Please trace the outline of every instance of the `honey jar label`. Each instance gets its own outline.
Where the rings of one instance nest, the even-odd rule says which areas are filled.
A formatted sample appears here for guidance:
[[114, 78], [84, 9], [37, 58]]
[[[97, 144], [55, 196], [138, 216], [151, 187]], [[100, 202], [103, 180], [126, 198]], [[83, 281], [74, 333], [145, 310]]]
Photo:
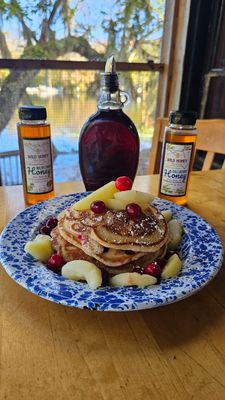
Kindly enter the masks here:
[[51, 141], [49, 137], [47, 138], [22, 138], [23, 148], [23, 152], [25, 168], [25, 173], [26, 189], [27, 193], [32, 194], [41, 194], [51, 192], [53, 189], [53, 175], [52, 164]]
[[164, 152], [162, 170], [160, 186], [160, 193], [171, 196], [185, 196], [187, 189], [187, 185], [188, 175], [190, 171], [190, 168], [193, 150], [193, 143], [175, 143], [165, 142]]

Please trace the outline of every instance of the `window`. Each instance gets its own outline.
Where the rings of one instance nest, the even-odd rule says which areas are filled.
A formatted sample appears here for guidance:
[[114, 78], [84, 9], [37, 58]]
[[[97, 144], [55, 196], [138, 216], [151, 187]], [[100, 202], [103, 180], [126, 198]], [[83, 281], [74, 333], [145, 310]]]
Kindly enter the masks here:
[[0, 164], [3, 184], [20, 183], [21, 178], [20, 173], [16, 172], [16, 165], [7, 153], [18, 150], [16, 131], [17, 109], [20, 104], [29, 104], [46, 105], [48, 114], [48, 119], [51, 125], [54, 150], [54, 159], [55, 181], [80, 179], [77, 150], [79, 133], [84, 122], [96, 109], [96, 103], [99, 86], [99, 74], [108, 55], [114, 54], [120, 71], [121, 89], [128, 91], [130, 95], [130, 103], [124, 111], [132, 118], [138, 129], [141, 140], [140, 173], [146, 173], [146, 156], [150, 148], [154, 122], [158, 84], [158, 76], [162, 66], [160, 62], [160, 51], [163, 27], [165, 2], [161, 0], [112, 0], [108, 1], [78, 0], [69, 2], [65, 0], [39, 1], [15, 1], [1, 4], [0, 9], [1, 18], [0, 39], [1, 58], [0, 63], [0, 103], [1, 107], [0, 124]]

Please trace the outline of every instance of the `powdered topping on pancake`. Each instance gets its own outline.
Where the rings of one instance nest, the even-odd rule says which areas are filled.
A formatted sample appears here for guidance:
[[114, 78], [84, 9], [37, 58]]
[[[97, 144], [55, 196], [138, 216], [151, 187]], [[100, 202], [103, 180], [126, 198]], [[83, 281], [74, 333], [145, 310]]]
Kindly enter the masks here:
[[168, 234], [166, 221], [160, 212], [154, 206], [149, 206], [138, 218], [132, 219], [128, 217], [126, 211], [117, 211], [111, 210], [107, 211], [102, 221], [102, 223], [92, 228], [90, 233], [90, 237], [104, 246], [122, 250], [129, 250], [143, 252], [157, 252], [168, 240]]
[[161, 233], [163, 233], [163, 229], [159, 225], [159, 219], [163, 220], [163, 216], [157, 213], [157, 219], [151, 209], [150, 209], [145, 210], [146, 214], [143, 213], [139, 218], [134, 220], [129, 218], [126, 211], [118, 211], [120, 212], [112, 211], [108, 211], [105, 216], [105, 223], [108, 229], [112, 230], [113, 232], [121, 235], [122, 234], [134, 237], [139, 236], [145, 236], [150, 234], [157, 230]]
[[104, 217], [104, 215], [97, 215], [93, 212], [90, 210], [81, 211], [77, 211], [71, 208], [69, 210], [70, 215], [72, 219], [78, 219], [82, 224], [83, 225], [91, 227], [92, 226], [96, 226], [101, 223]]

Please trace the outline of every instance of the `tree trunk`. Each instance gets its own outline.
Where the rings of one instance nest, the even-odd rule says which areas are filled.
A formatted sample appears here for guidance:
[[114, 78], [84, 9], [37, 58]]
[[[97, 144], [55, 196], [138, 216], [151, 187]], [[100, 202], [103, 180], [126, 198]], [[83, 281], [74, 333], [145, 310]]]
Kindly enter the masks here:
[[0, 94], [0, 132], [3, 130], [10, 120], [13, 113], [17, 107], [25, 91], [26, 87], [30, 85], [37, 74], [38, 74], [39, 70], [33, 70], [25, 71], [17, 70], [13, 70], [3, 83]]
[[2, 57], [3, 58], [11, 59], [9, 58], [11, 58], [11, 54], [8, 47], [5, 36], [1, 30], [0, 33], [0, 49]]

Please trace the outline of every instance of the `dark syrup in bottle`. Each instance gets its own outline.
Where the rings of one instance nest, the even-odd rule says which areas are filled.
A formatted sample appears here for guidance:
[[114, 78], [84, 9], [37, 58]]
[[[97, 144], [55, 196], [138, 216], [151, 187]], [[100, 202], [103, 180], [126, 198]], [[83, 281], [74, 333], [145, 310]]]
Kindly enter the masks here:
[[101, 74], [101, 92], [98, 104], [98, 111], [87, 120], [81, 131], [79, 142], [79, 160], [81, 173], [85, 186], [86, 190], [91, 191], [97, 189], [110, 181], [115, 180], [118, 176], [125, 175], [129, 177], [133, 180], [137, 171], [139, 156], [139, 138], [137, 130], [134, 124], [128, 116], [122, 110], [123, 104], [121, 97], [127, 98], [127, 94], [119, 90], [118, 77], [115, 71], [115, 63], [113, 55], [107, 60], [106, 64], [105, 73]]

